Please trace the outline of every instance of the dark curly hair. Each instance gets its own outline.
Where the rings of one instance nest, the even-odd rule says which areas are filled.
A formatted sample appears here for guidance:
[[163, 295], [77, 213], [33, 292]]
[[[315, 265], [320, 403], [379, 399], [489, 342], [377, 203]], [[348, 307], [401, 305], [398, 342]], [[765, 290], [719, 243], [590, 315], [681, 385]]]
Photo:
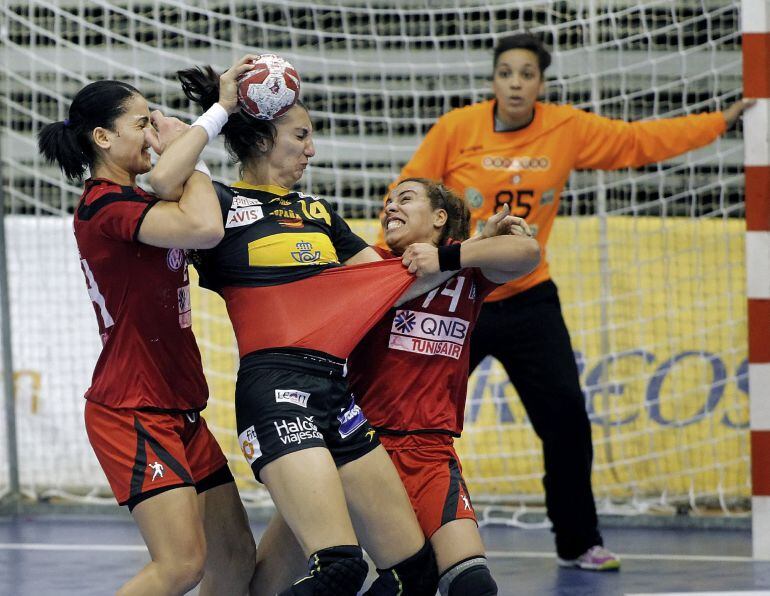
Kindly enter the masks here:
[[422, 185], [433, 209], [444, 209], [447, 213], [447, 221], [443, 228], [438, 242], [439, 246], [451, 240], [466, 240], [470, 234], [470, 210], [465, 200], [453, 192], [441, 183], [430, 179], [418, 177], [411, 177], [399, 180], [398, 184], [406, 182], [416, 182]]

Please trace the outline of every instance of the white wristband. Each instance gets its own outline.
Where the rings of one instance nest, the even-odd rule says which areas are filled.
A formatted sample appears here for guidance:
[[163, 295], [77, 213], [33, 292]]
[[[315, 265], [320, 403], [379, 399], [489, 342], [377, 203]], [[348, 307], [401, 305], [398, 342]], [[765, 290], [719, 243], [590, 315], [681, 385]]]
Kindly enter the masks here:
[[210, 142], [218, 135], [223, 127], [227, 122], [229, 115], [223, 106], [218, 103], [214, 103], [211, 107], [194, 122], [191, 126], [200, 126], [206, 131]]
[[194, 170], [200, 172], [204, 174], [210, 178], [212, 178], [211, 173], [209, 169], [206, 165], [204, 161], [201, 158], [195, 165]]

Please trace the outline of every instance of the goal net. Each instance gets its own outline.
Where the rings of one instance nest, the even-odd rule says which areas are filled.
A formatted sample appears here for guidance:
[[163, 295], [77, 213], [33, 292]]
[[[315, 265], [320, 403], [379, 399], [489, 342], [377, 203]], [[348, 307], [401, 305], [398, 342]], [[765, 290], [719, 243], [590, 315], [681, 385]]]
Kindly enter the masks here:
[[[740, 3], [736, 0], [516, 0], [403, 0], [269, 1], [161, 0], [73, 1], [0, 0], [3, 69], [0, 73], [0, 130], [11, 318], [1, 331], [12, 333], [20, 481], [24, 494], [36, 498], [100, 499], [109, 496], [108, 486], [87, 442], [82, 420], [83, 398], [101, 344], [72, 242], [71, 217], [80, 191], [42, 161], [35, 148], [35, 134], [46, 122], [63, 119], [73, 94], [87, 82], [104, 78], [123, 79], [143, 91], [155, 109], [189, 120], [197, 114], [174, 79], [176, 69], [209, 63], [221, 70], [247, 51], [274, 51], [287, 57], [302, 75], [302, 97], [315, 121], [317, 154], [302, 183], [303, 190], [331, 199], [362, 235], [374, 238], [382, 195], [436, 118], [451, 109], [490, 97], [491, 48], [501, 35], [526, 29], [541, 36], [553, 52], [545, 99], [628, 120], [672, 116], [722, 108], [741, 96]], [[577, 172], [571, 178], [547, 252], [558, 285], [592, 421], [595, 451], [594, 488], [600, 511], [644, 512], [661, 508], [719, 509], [727, 514], [745, 510], [750, 493], [743, 231], [742, 147], [740, 129], [701, 150], [658, 165], [613, 173]], [[517, 506], [543, 503], [541, 446], [511, 385], [497, 362], [487, 359], [470, 379], [464, 436], [458, 444], [470, 490], [479, 504]], [[245, 499], [258, 503], [269, 502], [239, 453], [232, 404], [238, 359], [230, 326], [220, 299], [207, 291], [194, 291], [194, 326], [203, 355], [212, 398], [204, 414], [227, 452]], [[214, 176], [226, 181], [238, 178], [220, 143], [205, 153]], [[0, 445], [0, 491], [6, 487], [10, 468], [4, 439]]]

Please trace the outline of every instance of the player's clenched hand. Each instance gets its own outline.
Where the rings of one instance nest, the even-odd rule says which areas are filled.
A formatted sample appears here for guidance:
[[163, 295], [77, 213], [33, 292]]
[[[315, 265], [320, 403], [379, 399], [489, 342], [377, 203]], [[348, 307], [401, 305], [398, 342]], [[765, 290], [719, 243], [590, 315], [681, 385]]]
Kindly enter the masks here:
[[434, 245], [426, 243], [415, 243], [407, 247], [402, 256], [402, 264], [407, 267], [409, 272], [414, 274], [418, 277], [439, 272], [438, 249]]
[[158, 109], [151, 113], [150, 118], [152, 126], [145, 129], [145, 138], [155, 152], [159, 155], [175, 140], [191, 126], [176, 118], [164, 116]]
[[221, 75], [219, 81], [219, 97], [218, 102], [230, 115], [237, 110], [237, 79], [245, 73], [253, 69], [253, 61], [258, 60], [260, 55], [254, 54], [247, 54], [233, 64], [233, 66]]

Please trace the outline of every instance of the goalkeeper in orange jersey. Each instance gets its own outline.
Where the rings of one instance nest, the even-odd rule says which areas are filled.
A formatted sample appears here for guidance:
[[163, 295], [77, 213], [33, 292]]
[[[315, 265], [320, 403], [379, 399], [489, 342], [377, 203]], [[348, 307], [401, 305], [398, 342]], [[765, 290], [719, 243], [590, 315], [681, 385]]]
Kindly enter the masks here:
[[[561, 193], [573, 168], [615, 169], [644, 166], [709, 144], [735, 122], [750, 100], [740, 100], [724, 111], [660, 120], [629, 123], [592, 114], [567, 105], [550, 104], [537, 101], [544, 89], [544, 73], [552, 58], [537, 37], [526, 33], [501, 38], [494, 51], [493, 89], [495, 98], [449, 112], [436, 122], [401, 173], [400, 179], [414, 177], [436, 179], [465, 197], [471, 208], [473, 230], [507, 204], [512, 215], [524, 218], [535, 233], [543, 253], [557, 213]], [[543, 443], [545, 472], [544, 483], [547, 513], [553, 525], [559, 565], [592, 570], [611, 570], [620, 568], [619, 558], [603, 547], [591, 485], [592, 448], [591, 431], [570, 338], [562, 315], [556, 286], [549, 276], [548, 263], [544, 258], [532, 272], [497, 289], [487, 298], [471, 340], [470, 371], [488, 354], [501, 361], [522, 401], [535, 430]]]

